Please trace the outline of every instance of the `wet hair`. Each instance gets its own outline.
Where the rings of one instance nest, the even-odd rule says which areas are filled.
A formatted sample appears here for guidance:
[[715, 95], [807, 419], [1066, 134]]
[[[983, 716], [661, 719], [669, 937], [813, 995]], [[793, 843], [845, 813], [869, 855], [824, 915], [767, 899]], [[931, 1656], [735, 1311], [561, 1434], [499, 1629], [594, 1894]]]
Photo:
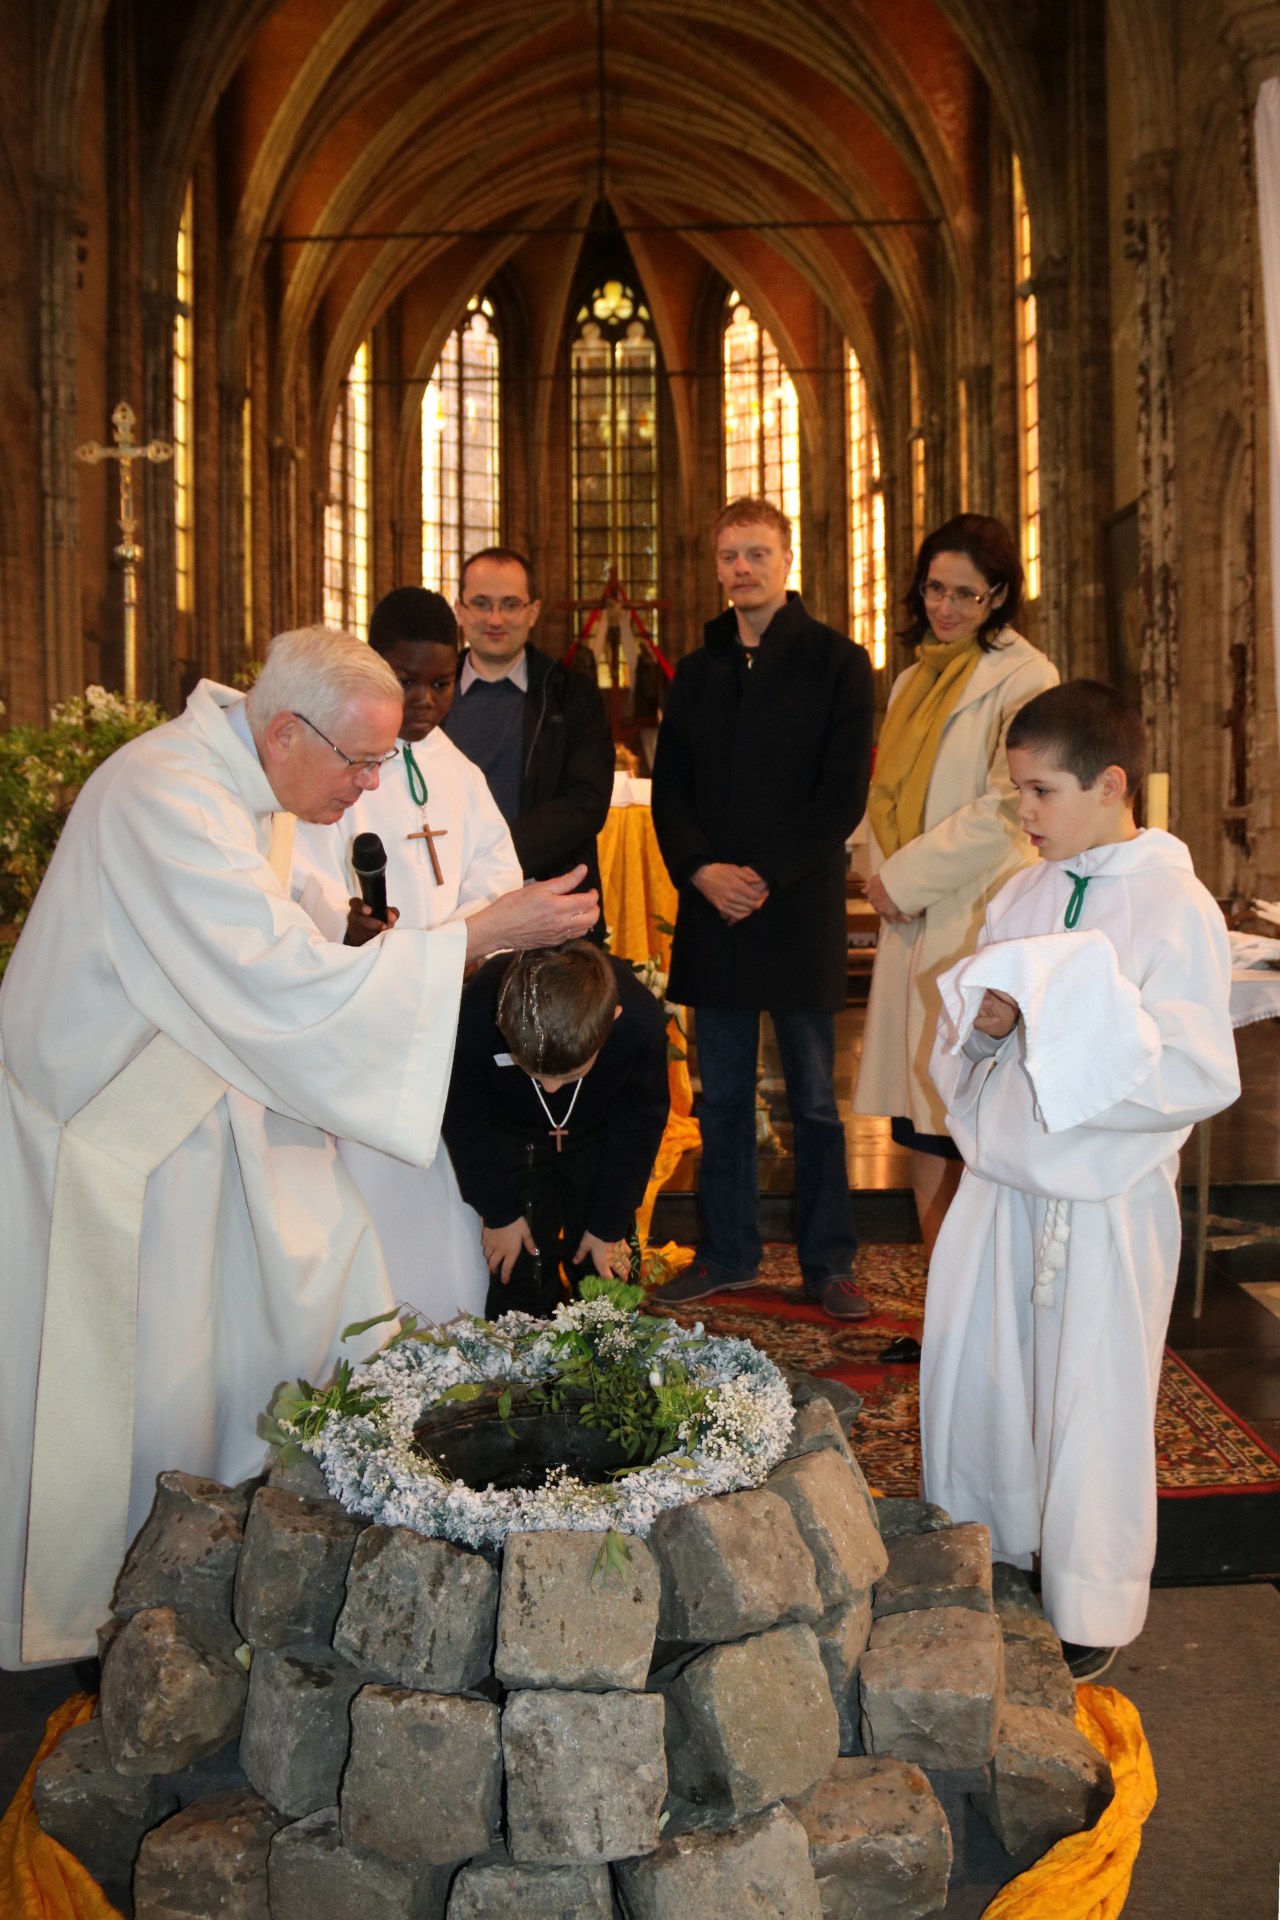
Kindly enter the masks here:
[[457, 619], [453, 609], [443, 595], [417, 586], [403, 586], [390, 591], [379, 600], [372, 613], [369, 626], [369, 645], [377, 653], [384, 656], [399, 642], [440, 644], [457, 650], [459, 642]]
[[469, 569], [475, 564], [485, 561], [520, 565], [525, 572], [527, 597], [530, 602], [538, 599], [537, 583], [530, 560], [524, 553], [515, 548], [495, 545], [477, 551], [465, 559], [460, 570], [459, 587], [459, 600], [465, 600], [467, 576]]
[[1147, 770], [1148, 744], [1140, 708], [1116, 688], [1098, 680], [1077, 679], [1042, 692], [1019, 710], [1007, 730], [1006, 747], [1029, 749], [1050, 756], [1055, 766], [1074, 775], [1082, 787], [1091, 789], [1105, 768], [1117, 765], [1125, 772], [1128, 798], [1134, 798]]
[[316, 626], [278, 634], [269, 644], [265, 665], [246, 698], [246, 713], [253, 729], [264, 730], [279, 711], [301, 712], [320, 730], [331, 734], [342, 719], [351, 700], [361, 696], [383, 702], [402, 703], [403, 692], [390, 666], [358, 637], [338, 629]]
[[774, 528], [780, 534], [785, 551], [792, 551], [792, 523], [788, 516], [772, 502], [761, 496], [740, 496], [728, 502], [715, 519], [712, 526], [712, 539], [717, 542], [722, 532], [731, 527], [761, 524]]
[[952, 551], [967, 558], [992, 590], [1005, 586], [1005, 597], [998, 607], [990, 608], [978, 631], [979, 647], [988, 652], [1001, 644], [997, 636], [1003, 628], [1014, 626], [1021, 610], [1024, 588], [1024, 573], [1014, 537], [1002, 522], [990, 516], [966, 513], [954, 517], [925, 538], [916, 558], [911, 587], [905, 597], [908, 624], [897, 637], [912, 646], [931, 636], [931, 630], [922, 592], [935, 556]]
[[517, 1064], [529, 1073], [556, 1076], [576, 1071], [603, 1047], [613, 1027], [618, 998], [617, 983], [610, 961], [600, 948], [588, 941], [571, 941], [562, 946], [526, 950], [515, 954], [501, 978], [497, 1002], [497, 1023]]

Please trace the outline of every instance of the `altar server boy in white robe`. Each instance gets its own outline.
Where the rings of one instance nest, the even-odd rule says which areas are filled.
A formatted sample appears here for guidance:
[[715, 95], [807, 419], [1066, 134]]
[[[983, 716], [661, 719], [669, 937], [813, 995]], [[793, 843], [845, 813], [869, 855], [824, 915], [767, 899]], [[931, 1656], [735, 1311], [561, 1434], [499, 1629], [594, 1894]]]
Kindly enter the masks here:
[[[293, 885], [301, 903], [328, 937], [357, 946], [387, 930], [360, 898], [350, 850], [357, 834], [376, 833], [386, 851], [386, 885], [392, 926], [425, 930], [466, 918], [494, 899], [521, 887], [524, 879], [508, 827], [482, 774], [441, 729], [453, 699], [458, 665], [458, 627], [453, 609], [442, 595], [417, 587], [401, 587], [382, 597], [370, 620], [369, 645], [394, 672], [405, 697], [398, 758], [375, 790], [364, 792], [336, 826], [300, 825], [294, 844]], [[443, 1141], [429, 1166], [411, 1165], [362, 1143], [342, 1139], [337, 1150], [373, 1217], [393, 1288], [400, 1299], [434, 1321], [447, 1322], [460, 1311], [483, 1312], [488, 1283], [479, 1216], [463, 1201]]]
[[1140, 713], [1110, 686], [1079, 680], [1042, 693], [1016, 714], [1007, 736], [1010, 776], [1019, 794], [1018, 816], [1041, 858], [1007, 883], [990, 905], [978, 953], [941, 978], [944, 1006], [931, 1067], [967, 1168], [930, 1263], [920, 1383], [925, 1495], [960, 1520], [986, 1523], [996, 1557], [1029, 1569], [1039, 1559], [1044, 1604], [1077, 1678], [1096, 1677], [1143, 1628], [1156, 1540], [1154, 1408], [1180, 1250], [1178, 1154], [1194, 1123], [1227, 1107], [1240, 1091], [1228, 1006], [1230, 958], [1223, 915], [1194, 875], [1187, 847], [1166, 832], [1135, 827], [1133, 801], [1146, 765]]

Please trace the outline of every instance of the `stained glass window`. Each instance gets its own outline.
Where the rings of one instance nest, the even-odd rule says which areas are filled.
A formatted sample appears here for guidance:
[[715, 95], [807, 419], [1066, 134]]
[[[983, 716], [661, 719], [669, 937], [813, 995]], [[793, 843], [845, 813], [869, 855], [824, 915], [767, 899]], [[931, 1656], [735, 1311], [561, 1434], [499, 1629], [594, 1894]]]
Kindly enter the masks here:
[[328, 489], [325, 511], [323, 601], [325, 623], [365, 636], [369, 612], [371, 392], [369, 342], [365, 341], [359, 348], [341, 390], [330, 443]]
[[1015, 264], [1020, 522], [1027, 599], [1034, 600], [1040, 595], [1040, 477], [1036, 297], [1032, 266], [1031, 229], [1020, 160], [1015, 153], [1012, 166]]
[[926, 445], [918, 363], [914, 350], [909, 356], [909, 401], [911, 422], [909, 436], [910, 472], [911, 532], [913, 554], [917, 552], [925, 537], [926, 495]]
[[887, 655], [887, 581], [884, 500], [881, 474], [879, 440], [868, 399], [866, 381], [853, 346], [847, 346], [849, 505], [849, 576], [851, 635], [870, 653], [874, 668], [884, 668]]
[[[627, 598], [640, 603], [656, 600], [658, 585], [657, 413], [657, 355], [648, 308], [634, 290], [616, 279], [599, 285], [576, 315], [577, 334], [571, 344], [575, 565], [575, 598], [590, 601], [603, 593], [612, 570]], [[660, 623], [656, 610], [640, 615], [654, 639]]]
[[426, 389], [422, 407], [422, 579], [425, 586], [455, 596], [464, 557], [482, 548], [500, 543], [499, 410], [499, 347], [491, 302], [477, 295], [470, 300], [464, 321], [449, 336]]
[[179, 614], [190, 614], [193, 604], [192, 404], [193, 400], [193, 185], [188, 181], [179, 223], [176, 248], [176, 293], [173, 332], [173, 445], [175, 606]]
[[792, 581], [798, 583], [801, 576], [799, 414], [796, 390], [768, 330], [760, 326], [735, 290], [729, 296], [724, 334], [724, 413], [726, 497], [730, 499], [743, 495], [762, 496], [776, 503], [791, 520], [793, 532]]

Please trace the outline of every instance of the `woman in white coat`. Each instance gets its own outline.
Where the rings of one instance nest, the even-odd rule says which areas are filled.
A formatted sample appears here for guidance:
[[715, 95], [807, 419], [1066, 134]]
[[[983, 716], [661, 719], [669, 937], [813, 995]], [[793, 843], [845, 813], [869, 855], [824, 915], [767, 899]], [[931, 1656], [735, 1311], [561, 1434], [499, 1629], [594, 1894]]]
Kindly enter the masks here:
[[907, 601], [909, 624], [902, 638], [919, 648], [918, 660], [895, 681], [882, 731], [869, 801], [871, 872], [866, 895], [882, 918], [853, 1110], [891, 1118], [894, 1141], [908, 1147], [921, 1233], [929, 1255], [963, 1169], [928, 1069], [938, 1011], [937, 976], [974, 949], [988, 902], [1013, 872], [1036, 857], [1016, 818], [1004, 747], [1006, 726], [1021, 706], [1060, 678], [1052, 663], [1013, 629], [1022, 602], [1023, 572], [1013, 537], [1000, 521], [964, 513], [937, 529], [922, 543]]

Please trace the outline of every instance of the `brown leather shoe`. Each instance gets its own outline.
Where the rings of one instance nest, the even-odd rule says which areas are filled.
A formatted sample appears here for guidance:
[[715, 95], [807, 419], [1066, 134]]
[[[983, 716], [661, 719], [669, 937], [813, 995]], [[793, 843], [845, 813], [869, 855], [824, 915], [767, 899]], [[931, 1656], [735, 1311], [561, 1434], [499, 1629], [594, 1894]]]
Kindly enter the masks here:
[[859, 1291], [853, 1278], [847, 1275], [833, 1277], [824, 1282], [820, 1293], [816, 1297], [824, 1312], [834, 1319], [854, 1321], [868, 1318], [872, 1311], [871, 1304], [864, 1294]]

